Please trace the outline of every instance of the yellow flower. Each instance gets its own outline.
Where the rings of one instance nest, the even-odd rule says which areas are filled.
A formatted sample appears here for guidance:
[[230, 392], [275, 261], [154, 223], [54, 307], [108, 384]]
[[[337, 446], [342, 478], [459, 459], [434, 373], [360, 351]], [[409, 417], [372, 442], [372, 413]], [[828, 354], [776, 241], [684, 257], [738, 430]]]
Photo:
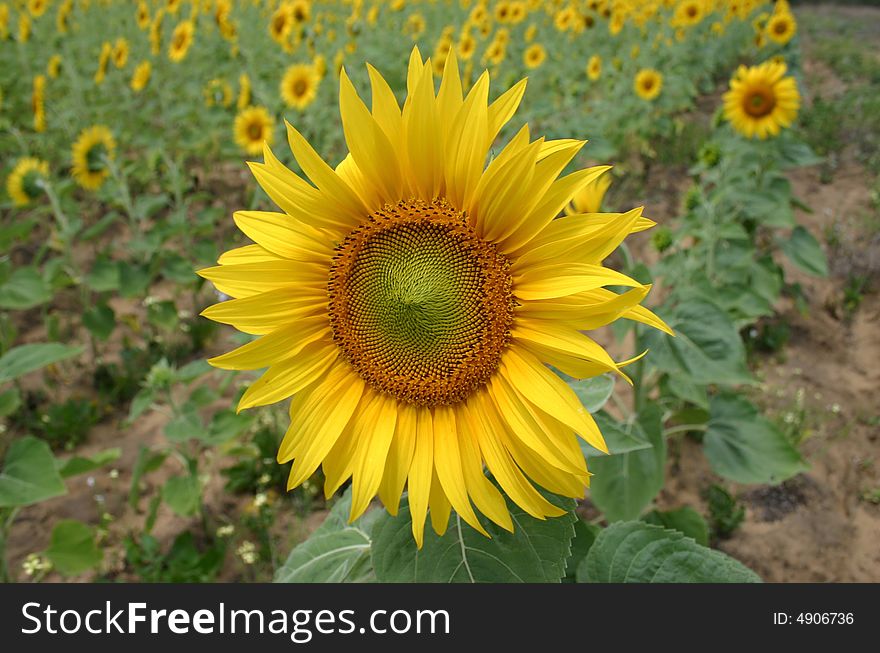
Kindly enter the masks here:
[[483, 55], [483, 60], [484, 64], [487, 62], [497, 65], [503, 61], [506, 55], [506, 47], [505, 42], [494, 39], [487, 47]]
[[22, 43], [26, 43], [29, 39], [31, 34], [32, 24], [28, 15], [24, 13], [19, 14], [18, 27], [18, 33], [17, 40]]
[[789, 42], [794, 36], [796, 32], [797, 26], [794, 16], [786, 12], [781, 13], [774, 13], [767, 22], [765, 30], [766, 36], [777, 44], [783, 45]]
[[148, 4], [143, 0], [139, 0], [136, 12], [136, 21], [139, 28], [143, 30], [147, 29], [150, 24], [150, 18]]
[[184, 20], [176, 26], [173, 32], [168, 53], [169, 59], [174, 62], [180, 62], [185, 58], [193, 42], [195, 26], [193, 22], [189, 20]]
[[72, 166], [71, 173], [76, 183], [86, 190], [97, 190], [104, 182], [109, 175], [108, 163], [114, 156], [116, 144], [111, 132], [105, 125], [95, 125], [82, 131], [72, 148]]
[[244, 109], [237, 114], [234, 123], [234, 135], [235, 141], [248, 155], [258, 155], [263, 149], [264, 144], [271, 145], [274, 139], [274, 122], [266, 108], [261, 106], [253, 106]]
[[800, 97], [794, 77], [786, 77], [786, 63], [770, 61], [757, 66], [747, 68], [743, 66], [739, 68], [730, 82], [730, 89], [723, 97], [725, 117], [737, 131], [749, 138], [757, 137], [761, 139], [777, 135], [783, 127], [789, 127], [795, 119], [800, 105]]
[[526, 43], [531, 43], [534, 39], [536, 35], [537, 31], [537, 26], [531, 23], [526, 30], [524, 35], [524, 39]]
[[404, 33], [408, 34], [413, 40], [417, 40], [424, 32], [426, 25], [425, 20], [421, 13], [415, 12], [408, 17], [404, 26]]
[[271, 38], [276, 42], [282, 45], [286, 43], [289, 36], [293, 28], [294, 22], [290, 4], [281, 4], [272, 15], [268, 28]]
[[233, 97], [233, 92], [229, 83], [225, 80], [216, 78], [209, 81], [205, 86], [203, 90], [205, 105], [208, 107], [218, 106], [223, 107], [228, 107], [232, 103]]
[[46, 11], [48, 7], [48, 0], [28, 0], [28, 10], [33, 18], [38, 18], [42, 16]]
[[653, 69], [642, 69], [637, 74], [634, 80], [634, 88], [637, 95], [644, 100], [653, 100], [661, 93], [663, 82], [662, 74]]
[[128, 42], [125, 38], [121, 37], [116, 40], [116, 41], [113, 47], [112, 54], [112, 59], [115, 67], [119, 69], [124, 68], [128, 60], [129, 52], [130, 51]]
[[683, 0], [677, 5], [672, 22], [673, 25], [689, 27], [699, 24], [705, 15], [705, 9], [703, 0]]
[[457, 51], [458, 57], [465, 61], [467, 61], [471, 59], [476, 49], [476, 41], [472, 35], [468, 33], [462, 34], [457, 45]]
[[296, 24], [299, 25], [309, 21], [311, 16], [311, 6], [309, 0], [293, 0], [290, 6], [290, 11], [293, 19]]
[[[280, 94], [282, 99], [288, 107], [303, 110], [313, 102], [317, 94], [317, 89], [320, 82], [320, 78], [313, 65], [295, 64], [287, 67], [280, 84]], [[341, 49], [338, 56], [342, 54]]]
[[[372, 111], [363, 103], [343, 70], [340, 79], [340, 114], [349, 153], [335, 169], [327, 164], [296, 129], [288, 123], [288, 141], [305, 179], [286, 167], [266, 147], [263, 162], [249, 164], [257, 180], [283, 212], [239, 211], [233, 215], [237, 226], [256, 243], [222, 254], [218, 265], [198, 272], [233, 299], [205, 309], [203, 316], [261, 337], [210, 362], [221, 369], [269, 369], [242, 395], [239, 410], [291, 398], [291, 423], [278, 452], [279, 463], [293, 462], [287, 488], [299, 486], [322, 466], [327, 498], [351, 477], [351, 520], [361, 515], [376, 494], [394, 515], [406, 485], [416, 545], [421, 546], [428, 512], [435, 532], [445, 532], [453, 508], [458, 517], [485, 534], [483, 515], [507, 531], [515, 528], [502, 495], [484, 474], [484, 465], [511, 500], [538, 519], [565, 514], [536, 491], [535, 484], [567, 497], [582, 497], [590, 476], [576, 434], [598, 449], [607, 451], [600, 429], [570, 387], [546, 365], [578, 378], [623, 372], [602, 347], [583, 332], [624, 317], [669, 330], [655, 315], [638, 305], [650, 288], [600, 264], [628, 234], [651, 226], [638, 208], [623, 214], [581, 214], [555, 219], [578, 191], [608, 169], [600, 165], [557, 178], [585, 143], [581, 141], [532, 139], [527, 125], [486, 164], [498, 133], [516, 111], [526, 86], [521, 81], [489, 106], [489, 76], [484, 73], [465, 97], [452, 52], [436, 96], [432, 70], [414, 49], [410, 61], [407, 98], [401, 108], [386, 81], [372, 69]], [[621, 296], [604, 286], [632, 288]]]
[[32, 104], [32, 108], [34, 116], [34, 131], [41, 132], [45, 131], [46, 126], [45, 119], [45, 108], [44, 104], [46, 79], [45, 75], [36, 75], [33, 81]]
[[49, 78], [54, 79], [58, 77], [62, 60], [61, 56], [57, 54], [52, 55], [47, 63], [47, 74]]
[[69, 18], [73, 8], [72, 0], [67, 0], [61, 4], [56, 14], [56, 28], [58, 33], [63, 35], [68, 33], [69, 29]]
[[601, 75], [602, 65], [602, 61], [600, 55], [592, 55], [588, 61], [586, 69], [586, 74], [591, 81], [597, 81]]
[[105, 81], [107, 67], [112, 53], [112, 45], [108, 42], [104, 42], [99, 57], [98, 67], [94, 76], [94, 81], [97, 86], [101, 84]]
[[535, 69], [542, 65], [546, 58], [547, 54], [545, 49], [540, 43], [535, 43], [527, 48], [524, 53], [523, 58], [524, 65], [529, 69]]
[[131, 80], [130, 87], [136, 94], [145, 88], [151, 76], [151, 65], [150, 61], [144, 60], [136, 67]]
[[238, 110], [242, 110], [251, 105], [251, 84], [249, 76], [246, 73], [242, 73], [239, 78], [239, 92], [236, 105]]
[[16, 206], [25, 206], [41, 196], [43, 192], [39, 182], [48, 177], [48, 163], [39, 159], [27, 157], [19, 160], [8, 177], [6, 186], [8, 195]]

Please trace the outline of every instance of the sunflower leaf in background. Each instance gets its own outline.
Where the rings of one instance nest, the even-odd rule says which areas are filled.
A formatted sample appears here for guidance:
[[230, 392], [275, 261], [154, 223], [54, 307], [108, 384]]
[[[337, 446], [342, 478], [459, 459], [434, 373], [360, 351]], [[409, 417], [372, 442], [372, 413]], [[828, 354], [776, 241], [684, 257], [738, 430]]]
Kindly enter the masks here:
[[807, 273], [820, 277], [827, 277], [829, 273], [827, 259], [817, 240], [803, 227], [799, 225], [792, 231], [790, 238], [782, 242], [781, 249], [796, 266]]
[[613, 524], [599, 534], [577, 571], [577, 582], [590, 583], [742, 583], [760, 582], [760, 578], [752, 571], [734, 559], [722, 553], [697, 544], [694, 540], [677, 531], [638, 521], [629, 521]]
[[56, 463], [48, 444], [31, 436], [26, 436], [13, 442], [7, 452], [0, 473], [0, 508], [23, 506], [40, 502], [50, 498], [66, 494], [68, 489], [56, 468]]
[[604, 374], [599, 376], [587, 379], [572, 380], [566, 379], [569, 384], [575, 392], [585, 409], [591, 413], [595, 413], [602, 409], [613, 393], [614, 387], [614, 378], [608, 374]]
[[6, 352], [0, 359], [0, 383], [11, 381], [28, 373], [69, 358], [77, 356], [83, 352], [83, 347], [58, 343], [38, 343], [21, 345]]
[[103, 557], [103, 552], [96, 543], [96, 532], [86, 524], [76, 520], [62, 520], [57, 523], [52, 531], [50, 543], [44, 554], [52, 563], [55, 569], [65, 576], [80, 574], [99, 565]]

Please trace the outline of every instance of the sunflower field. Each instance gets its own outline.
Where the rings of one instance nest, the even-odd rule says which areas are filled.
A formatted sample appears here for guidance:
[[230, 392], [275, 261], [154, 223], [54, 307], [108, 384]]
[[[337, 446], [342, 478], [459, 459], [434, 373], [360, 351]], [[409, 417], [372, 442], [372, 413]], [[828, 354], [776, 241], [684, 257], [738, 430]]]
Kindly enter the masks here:
[[218, 582], [646, 582], [879, 581], [875, 544], [880, 527], [878, 276], [880, 272], [880, 29], [880, 10], [753, 0], [0, 0], [0, 578], [4, 581]]

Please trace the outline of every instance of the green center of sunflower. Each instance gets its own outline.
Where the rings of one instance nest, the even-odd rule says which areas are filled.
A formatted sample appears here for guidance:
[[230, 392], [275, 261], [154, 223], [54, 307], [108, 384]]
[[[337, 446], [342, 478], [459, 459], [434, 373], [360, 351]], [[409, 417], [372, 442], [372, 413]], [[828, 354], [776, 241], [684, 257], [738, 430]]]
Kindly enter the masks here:
[[746, 113], [753, 117], [762, 117], [772, 112], [775, 106], [775, 99], [774, 95], [770, 90], [764, 89], [754, 89], [747, 97], [744, 103], [744, 109]]
[[30, 200], [34, 200], [42, 194], [43, 190], [39, 183], [43, 178], [42, 173], [38, 170], [29, 170], [23, 177], [22, 182], [22, 189]]
[[107, 152], [106, 146], [102, 143], [97, 143], [88, 150], [86, 156], [86, 160], [88, 171], [92, 173], [100, 172], [105, 169]]
[[376, 212], [338, 245], [328, 281], [330, 321], [335, 341], [357, 373], [375, 389], [411, 403], [428, 406], [458, 403], [487, 382], [497, 367], [510, 336], [514, 305], [508, 261], [489, 244], [477, 237], [464, 215], [442, 201], [409, 200]]

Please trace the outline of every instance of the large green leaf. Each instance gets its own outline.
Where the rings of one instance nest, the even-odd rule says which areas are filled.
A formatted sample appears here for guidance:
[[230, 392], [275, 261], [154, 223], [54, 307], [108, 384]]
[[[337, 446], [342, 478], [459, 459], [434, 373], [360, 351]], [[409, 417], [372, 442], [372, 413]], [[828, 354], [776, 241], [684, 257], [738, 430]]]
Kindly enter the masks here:
[[593, 416], [602, 434], [608, 449], [608, 454], [598, 450], [581, 439], [578, 440], [582, 451], [586, 458], [602, 458], [608, 455], [614, 455], [652, 448], [652, 443], [645, 438], [641, 429], [618, 423], [603, 411]]
[[64, 462], [58, 461], [60, 474], [63, 478], [67, 478], [92, 471], [118, 459], [121, 455], [121, 449], [117, 447], [101, 451], [91, 457], [74, 456]]
[[709, 540], [709, 528], [704, 518], [695, 510], [687, 505], [676, 510], [664, 511], [653, 510], [641, 519], [645, 522], [680, 532], [696, 541], [699, 545], [708, 546]]
[[0, 507], [11, 507], [29, 505], [57, 496], [66, 494], [67, 489], [56, 467], [55, 459], [47, 443], [31, 436], [26, 436], [13, 442], [6, 455], [0, 478]]
[[810, 274], [821, 277], [827, 277], [829, 272], [826, 256], [817, 240], [803, 227], [799, 225], [794, 228], [789, 239], [781, 244], [782, 250], [791, 261], [802, 270]]
[[487, 538], [466, 524], [453, 511], [446, 534], [439, 536], [427, 524], [422, 549], [416, 547], [411, 530], [411, 518], [408, 505], [402, 506], [396, 518], [383, 512], [374, 526], [373, 535], [372, 558], [377, 580], [381, 582], [560, 582], [564, 577], [574, 535], [575, 501], [548, 495], [548, 500], [569, 512], [560, 517], [538, 520], [526, 514], [520, 507], [507, 502], [514, 524], [514, 533], [508, 533], [482, 516], [479, 520], [491, 537]]
[[350, 488], [335, 505], [321, 526], [306, 540], [291, 551], [286, 562], [275, 574], [274, 582], [285, 583], [348, 582], [369, 582], [374, 579], [370, 555], [371, 541], [370, 531], [374, 520], [382, 511], [374, 509], [350, 525], [347, 520], [351, 504]]
[[23, 267], [15, 270], [12, 274], [4, 283], [0, 284], [0, 308], [7, 309], [24, 310], [44, 303], [50, 300], [52, 296], [51, 287], [46, 282], [36, 268], [30, 267]]
[[760, 582], [760, 578], [752, 571], [737, 561], [722, 553], [697, 544], [693, 539], [684, 536], [680, 532], [637, 521], [614, 523], [599, 534], [577, 571], [577, 580], [581, 582], [604, 583], [737, 583]]
[[710, 420], [704, 438], [704, 450], [712, 468], [719, 475], [739, 483], [779, 483], [805, 470], [807, 466], [796, 449], [774, 425], [758, 414], [757, 409], [746, 399], [732, 395], [718, 395], [710, 400]]
[[649, 365], [669, 374], [684, 374], [697, 384], [718, 384], [727, 385], [749, 383], [753, 380], [746, 367], [745, 350], [737, 329], [725, 312], [709, 301], [691, 299], [681, 303], [666, 317], [667, 322], [677, 335], [673, 338], [657, 330], [645, 333], [644, 344], [650, 351], [647, 361]]
[[62, 520], [57, 523], [52, 531], [49, 548], [45, 551], [45, 555], [59, 572], [65, 575], [74, 575], [82, 573], [97, 566], [101, 562], [102, 552], [96, 543], [94, 530], [82, 522], [74, 520]]
[[599, 376], [587, 379], [573, 380], [568, 381], [569, 384], [576, 393], [585, 409], [591, 413], [595, 413], [603, 407], [610, 397], [614, 388], [614, 378], [609, 374], [604, 374]]
[[21, 345], [6, 352], [0, 359], [0, 383], [8, 382], [30, 372], [60, 361], [78, 355], [83, 351], [83, 347], [58, 343], [38, 343]]
[[594, 475], [591, 479], [590, 498], [610, 521], [636, 519], [663, 487], [665, 474], [666, 446], [662, 431], [661, 412], [658, 406], [648, 406], [641, 414], [637, 423], [631, 424], [629, 428], [638, 434], [639, 439], [650, 444], [650, 448], [642, 449], [611, 456], [601, 456], [590, 459], [590, 470]]
[[195, 515], [199, 510], [201, 503], [201, 487], [197, 476], [193, 475], [171, 477], [165, 484], [162, 490], [162, 498], [175, 513], [183, 517]]

